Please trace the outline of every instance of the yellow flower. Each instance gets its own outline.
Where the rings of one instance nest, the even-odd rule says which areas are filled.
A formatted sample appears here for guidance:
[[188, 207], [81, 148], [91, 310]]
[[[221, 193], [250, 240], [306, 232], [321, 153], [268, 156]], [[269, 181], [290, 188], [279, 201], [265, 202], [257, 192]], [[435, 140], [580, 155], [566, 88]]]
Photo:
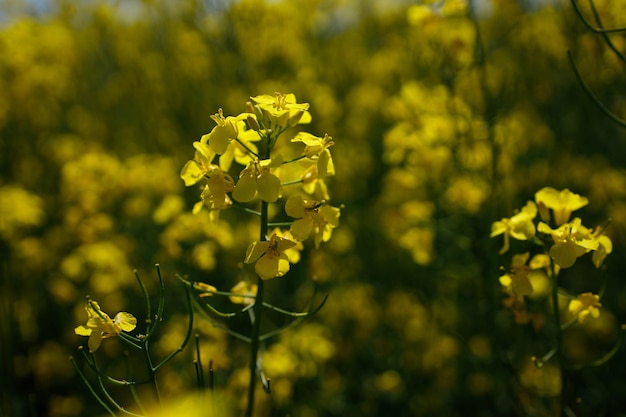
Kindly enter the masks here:
[[270, 168], [279, 167], [282, 163], [282, 157], [278, 156], [271, 159], [262, 161], [256, 160], [250, 162], [240, 173], [239, 179], [233, 190], [233, 198], [240, 202], [248, 202], [254, 199], [258, 195], [263, 201], [270, 202], [274, 202], [282, 195], [282, 186], [280, 178], [270, 172]]
[[528, 261], [530, 253], [526, 252], [526, 253], [514, 255], [512, 261], [512, 265], [509, 271], [500, 277], [499, 280], [502, 286], [512, 291], [516, 296], [524, 296], [529, 295], [533, 292], [533, 288], [529, 279], [529, 276], [531, 269], [526, 263]]
[[600, 235], [597, 237], [598, 243], [598, 247], [594, 252], [592, 256], [592, 260], [596, 268], [600, 268], [606, 256], [612, 252], [612, 241], [608, 236], [604, 235]]
[[201, 194], [201, 201], [194, 205], [192, 212], [196, 214], [201, 210], [203, 206], [207, 207], [211, 212], [211, 220], [216, 222], [220, 210], [227, 208], [231, 205], [231, 201], [227, 193], [234, 191], [234, 181], [231, 176], [225, 173], [217, 165], [211, 165], [211, 169], [204, 174], [207, 179], [207, 183], [204, 187]]
[[580, 294], [577, 298], [570, 301], [569, 306], [569, 310], [570, 314], [577, 316], [578, 321], [581, 323], [590, 315], [594, 318], [598, 318], [600, 314], [599, 308], [601, 307], [601, 303], [599, 302], [600, 296], [588, 292]]
[[319, 177], [324, 178], [324, 177], [334, 175], [334, 166], [331, 154], [328, 148], [334, 144], [332, 138], [326, 134], [323, 138], [315, 136], [307, 132], [299, 132], [290, 142], [300, 142], [305, 144], [304, 155], [309, 159], [317, 161], [317, 169]]
[[290, 230], [282, 230], [276, 226], [272, 232], [272, 234], [276, 234], [278, 237], [285, 238], [292, 241], [296, 241], [296, 245], [284, 251], [291, 265], [299, 262], [301, 258], [300, 252], [304, 249], [302, 242], [296, 240]]
[[210, 116], [217, 124], [210, 133], [202, 136], [201, 142], [207, 144], [216, 154], [220, 155], [219, 163], [222, 170], [227, 171], [230, 169], [233, 159], [244, 166], [249, 159], [249, 151], [258, 152], [256, 147], [252, 142], [260, 141], [260, 135], [255, 130], [247, 129], [245, 120], [249, 118], [256, 120], [256, 115], [248, 113], [243, 113], [235, 117], [230, 116], [224, 117], [221, 109], [219, 109], [217, 114]]
[[[314, 164], [309, 166], [304, 171], [301, 176], [302, 183], [302, 187], [303, 191], [310, 195], [312, 195], [319, 199], [326, 200], [330, 198], [329, 192], [323, 176], [318, 172], [318, 164]], [[328, 175], [328, 172], [325, 173]]]
[[536, 229], [533, 221], [537, 213], [537, 207], [534, 202], [528, 201], [526, 205], [516, 214], [510, 218], [504, 218], [492, 224], [490, 237], [494, 237], [503, 234], [504, 236], [504, 244], [499, 253], [502, 254], [508, 250], [510, 245], [509, 236], [519, 240], [528, 240], [534, 237], [536, 233]]
[[288, 239], [279, 237], [274, 233], [268, 241], [257, 241], [252, 243], [248, 248], [244, 262], [248, 264], [255, 262], [255, 271], [261, 279], [265, 280], [283, 276], [290, 270], [290, 264], [288, 258], [285, 252], [286, 250], [295, 246], [297, 243]]
[[240, 294], [240, 296], [233, 295], [229, 296], [230, 301], [235, 304], [249, 305], [255, 302], [254, 296], [257, 294], [258, 286], [248, 281], [239, 281], [229, 292], [236, 294]]
[[566, 268], [573, 266], [577, 258], [590, 251], [598, 249], [600, 244], [597, 238], [590, 234], [588, 229], [581, 225], [581, 218], [576, 218], [570, 222], [562, 225], [556, 229], [552, 229], [541, 221], [538, 226], [538, 230], [543, 233], [550, 234], [555, 244], [550, 249], [549, 253], [559, 267]]
[[75, 334], [82, 336], [89, 336], [88, 345], [90, 352], [95, 352], [100, 346], [102, 339], [118, 335], [123, 331], [129, 332], [136, 328], [137, 319], [132, 314], [124, 312], [117, 313], [113, 320], [105, 313], [101, 310], [97, 302], [93, 301], [88, 301], [86, 308], [88, 319], [86, 325], [82, 325], [75, 328]]
[[309, 103], [297, 103], [295, 95], [291, 93], [287, 94], [282, 94], [277, 92], [272, 95], [261, 95], [250, 98], [255, 102], [256, 106], [270, 123], [275, 127], [283, 127], [294, 126], [297, 124], [303, 124], [310, 123], [311, 119], [311, 115], [308, 111]]
[[194, 159], [187, 162], [182, 169], [180, 175], [187, 187], [197, 183], [209, 172], [217, 167], [211, 163], [216, 154], [206, 143], [196, 141], [192, 144], [196, 150]]
[[552, 209], [556, 226], [559, 226], [569, 221], [572, 212], [581, 208], [588, 204], [588, 199], [572, 192], [568, 189], [558, 191], [551, 187], [544, 187], [535, 194], [535, 199], [538, 205], [543, 220], [546, 221], [549, 219], [549, 214], [547, 209]]
[[290, 230], [297, 241], [305, 241], [312, 233], [316, 234], [314, 240], [317, 249], [322, 241], [326, 242], [331, 238], [333, 229], [339, 225], [340, 209], [326, 204], [325, 202], [318, 202], [314, 200], [309, 200], [303, 199], [301, 195], [292, 195], [288, 199], [285, 205], [285, 210], [290, 217], [300, 219], [293, 223]]

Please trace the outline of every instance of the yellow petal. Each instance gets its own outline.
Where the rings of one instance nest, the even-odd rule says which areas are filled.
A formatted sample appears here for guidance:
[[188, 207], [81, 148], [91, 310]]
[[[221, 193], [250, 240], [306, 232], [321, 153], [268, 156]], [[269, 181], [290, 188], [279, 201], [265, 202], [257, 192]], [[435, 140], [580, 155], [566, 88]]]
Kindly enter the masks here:
[[131, 331], [135, 329], [137, 323], [137, 319], [131, 314], [126, 312], [119, 312], [114, 319], [115, 324], [117, 324], [121, 330], [127, 332]]
[[190, 159], [183, 167], [181, 171], [180, 176], [183, 180], [186, 186], [190, 186], [195, 184], [202, 179], [204, 175], [204, 171], [200, 168], [196, 162]]
[[90, 336], [88, 340], [88, 344], [89, 350], [92, 353], [96, 351], [99, 347], [101, 343], [103, 337], [102, 332], [98, 331], [93, 331]]
[[256, 262], [255, 267], [255, 271], [261, 279], [265, 280], [275, 278], [279, 272], [279, 257], [266, 255], [262, 257]]
[[244, 262], [247, 264], [254, 262], [260, 258], [266, 252], [269, 247], [269, 242], [264, 241], [264, 242], [259, 241], [255, 241], [249, 246], [247, 250], [246, 255]]
[[310, 217], [307, 216], [294, 222], [291, 226], [290, 230], [295, 239], [299, 241], [303, 241], [307, 239], [310, 235], [313, 228], [313, 223]]
[[92, 329], [82, 325], [75, 328], [75, 334], [82, 336], [90, 336], [92, 332]]
[[269, 202], [273, 202], [277, 201], [280, 196], [282, 192], [282, 188], [280, 179], [276, 176], [268, 172], [264, 172], [257, 178], [257, 188], [259, 196], [262, 200]]
[[232, 195], [234, 199], [240, 202], [247, 202], [251, 201], [255, 198], [257, 190], [257, 185], [256, 180], [253, 175], [248, 174], [244, 173], [235, 186]]

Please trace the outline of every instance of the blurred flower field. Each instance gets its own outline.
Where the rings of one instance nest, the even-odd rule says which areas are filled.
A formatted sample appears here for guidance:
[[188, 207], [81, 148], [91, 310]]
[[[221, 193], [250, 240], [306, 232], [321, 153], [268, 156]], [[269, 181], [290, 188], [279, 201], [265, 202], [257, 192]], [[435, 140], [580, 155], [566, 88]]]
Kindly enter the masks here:
[[[0, 417], [133, 415], [249, 416], [251, 351], [257, 349], [260, 377], [253, 403], [255, 416], [467, 416], [626, 416], [626, 351], [622, 346], [626, 316], [625, 258], [626, 238], [626, 1], [398, 0], [202, 0], [4, 1], [0, 6]], [[109, 411], [93, 396], [103, 382], [151, 379], [154, 373], [145, 370], [148, 341], [158, 381], [158, 396], [145, 385], [113, 384], [106, 390], [120, 407]], [[238, 147], [228, 155], [216, 130], [230, 129]], [[256, 347], [236, 334], [270, 332]], [[258, 299], [268, 305], [259, 329], [254, 326]], [[269, 157], [273, 142], [286, 160]], [[238, 203], [261, 202], [260, 213]], [[293, 184], [303, 185], [304, 199], [290, 190]], [[291, 145], [304, 154], [288, 154]]]

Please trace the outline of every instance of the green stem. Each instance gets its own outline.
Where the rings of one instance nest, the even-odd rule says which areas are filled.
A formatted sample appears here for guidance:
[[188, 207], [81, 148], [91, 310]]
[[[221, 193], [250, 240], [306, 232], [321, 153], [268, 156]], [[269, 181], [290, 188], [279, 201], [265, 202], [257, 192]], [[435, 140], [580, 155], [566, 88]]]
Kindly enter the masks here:
[[562, 349], [563, 343], [563, 338], [561, 326], [561, 320], [558, 299], [559, 292], [558, 287], [558, 278], [555, 269], [554, 260], [551, 259], [551, 263], [550, 266], [553, 279], [552, 298], [554, 319], [556, 324], [555, 328], [556, 332], [556, 354], [558, 359], [561, 382], [560, 409], [562, 413], [566, 406], [565, 395], [565, 367]]
[[[245, 417], [252, 417], [254, 409], [255, 390], [257, 381], [257, 372], [258, 368], [257, 363], [260, 343], [261, 323], [264, 299], [264, 281], [259, 278], [257, 293], [254, 306], [254, 319], [251, 338], [250, 359], [249, 367], [250, 375], [248, 390], [248, 402]], [[260, 241], [266, 241], [268, 229], [268, 203], [261, 200], [260, 233]]]

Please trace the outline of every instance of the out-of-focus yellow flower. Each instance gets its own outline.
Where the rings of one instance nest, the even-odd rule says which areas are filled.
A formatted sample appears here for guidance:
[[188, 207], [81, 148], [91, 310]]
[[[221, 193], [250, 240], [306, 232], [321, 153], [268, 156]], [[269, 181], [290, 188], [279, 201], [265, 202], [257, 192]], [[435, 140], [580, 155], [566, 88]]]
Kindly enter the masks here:
[[303, 241], [307, 239], [313, 231], [315, 235], [314, 240], [317, 249], [322, 241], [327, 242], [331, 238], [333, 229], [339, 225], [340, 209], [329, 205], [324, 202], [320, 202], [313, 200], [304, 200], [301, 195], [295, 194], [290, 196], [285, 204], [285, 211], [291, 217], [299, 219], [294, 222], [291, 227], [291, 231], [296, 240]]
[[283, 127], [294, 126], [297, 124], [303, 124], [310, 123], [311, 119], [311, 115], [308, 111], [309, 103], [297, 103], [295, 95], [291, 93], [285, 94], [277, 92], [272, 95], [261, 95], [251, 98], [261, 112], [274, 127]]
[[502, 254], [506, 252], [509, 248], [510, 242], [510, 237], [520, 240], [528, 240], [534, 237], [536, 233], [536, 229], [533, 221], [537, 213], [537, 207], [534, 202], [528, 200], [528, 203], [516, 214], [510, 218], [504, 218], [492, 224], [490, 237], [494, 237], [503, 234], [504, 236], [504, 244], [499, 253]]
[[239, 281], [235, 286], [231, 288], [230, 292], [236, 294], [242, 294], [239, 296], [233, 295], [229, 296], [230, 301], [235, 304], [249, 305], [255, 302], [254, 296], [256, 296], [258, 288], [257, 284], [254, 284], [248, 281]]
[[613, 248], [611, 239], [605, 235], [599, 235], [597, 238], [599, 244], [597, 249], [594, 252], [592, 256], [592, 260], [597, 269], [599, 269], [607, 255], [611, 253]]
[[516, 296], [524, 296], [529, 295], [533, 292], [533, 288], [529, 279], [529, 276], [531, 269], [526, 263], [528, 260], [530, 255], [528, 251], [526, 253], [514, 255], [512, 261], [512, 265], [509, 271], [500, 277], [499, 280], [502, 286], [512, 291]]
[[581, 208], [588, 204], [588, 199], [572, 192], [568, 189], [558, 191], [551, 187], [544, 187], [535, 194], [535, 200], [539, 208], [541, 216], [544, 221], [549, 221], [549, 216], [548, 209], [552, 209], [556, 226], [561, 226], [569, 221], [572, 212]]
[[113, 320], [104, 312], [100, 308], [98, 303], [90, 300], [85, 308], [87, 312], [88, 318], [86, 325], [82, 325], [75, 328], [75, 334], [82, 336], [89, 336], [88, 345], [90, 352], [95, 352], [99, 347], [103, 339], [106, 338], [119, 335], [123, 331], [129, 332], [136, 328], [137, 319], [132, 314], [124, 312], [117, 313]]
[[288, 239], [279, 237], [274, 233], [268, 241], [255, 241], [248, 247], [244, 263], [249, 264], [255, 262], [255, 271], [261, 279], [265, 280], [283, 276], [290, 270], [290, 264], [287, 256], [285, 253], [286, 250], [295, 246], [297, 243]]
[[278, 156], [271, 159], [261, 161], [257, 160], [252, 161], [241, 171], [239, 179], [234, 188], [232, 196], [236, 200], [240, 202], [248, 202], [254, 199], [258, 195], [263, 201], [270, 202], [274, 202], [282, 195], [282, 186], [280, 178], [270, 172], [270, 168], [274, 168], [280, 166], [282, 162], [282, 157]]
[[599, 240], [590, 233], [588, 229], [581, 225], [581, 218], [575, 218], [570, 222], [562, 225], [556, 229], [551, 229], [547, 224], [540, 222], [537, 229], [542, 233], [551, 234], [554, 244], [550, 249], [549, 253], [559, 267], [566, 268], [573, 266], [577, 258], [590, 251], [598, 249], [600, 245]]
[[568, 307], [570, 314], [575, 315], [581, 324], [589, 315], [594, 318], [599, 318], [601, 304], [599, 301], [600, 297], [597, 295], [590, 292], [580, 294], [576, 299], [571, 300]]

